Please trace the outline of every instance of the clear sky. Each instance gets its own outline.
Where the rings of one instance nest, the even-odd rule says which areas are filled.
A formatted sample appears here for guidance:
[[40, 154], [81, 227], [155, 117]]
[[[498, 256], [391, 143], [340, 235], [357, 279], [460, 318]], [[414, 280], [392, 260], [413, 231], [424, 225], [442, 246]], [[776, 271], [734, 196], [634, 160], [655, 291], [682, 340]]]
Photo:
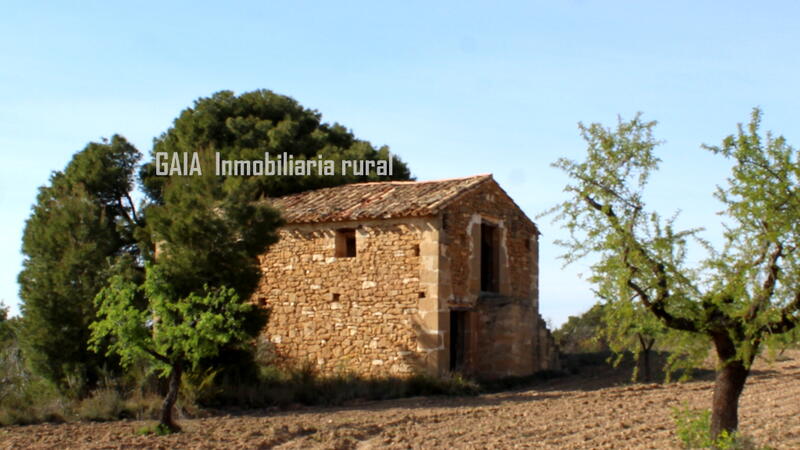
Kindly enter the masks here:
[[[491, 172], [532, 219], [563, 198], [564, 175], [549, 166], [559, 156], [578, 158], [585, 149], [576, 128], [579, 121], [614, 124], [618, 113], [627, 119], [639, 111], [659, 122], [656, 136], [666, 142], [659, 150], [664, 163], [650, 187], [652, 205], [666, 214], [681, 208], [681, 225], [707, 227], [711, 241], [719, 234], [718, 204], [710, 197], [716, 183], [724, 182], [727, 164], [698, 148], [701, 143], [716, 144], [758, 105], [765, 111], [764, 125], [800, 145], [797, 109], [800, 104], [800, 2], [691, 1], [681, 2], [602, 1], [502, 2], [288, 2], [21, 2], [5, 0], [0, 15], [0, 279], [0, 298], [17, 313], [21, 233], [39, 186], [47, 182], [50, 171], [63, 169], [71, 155], [90, 141], [120, 133], [148, 153], [153, 138], [166, 130], [179, 112], [198, 98], [226, 88], [239, 93], [263, 87], [293, 97], [305, 106], [321, 111], [324, 121], [339, 122], [378, 146], [385, 144], [407, 161], [417, 179], [426, 180]], [[541, 229], [541, 312], [556, 325], [594, 303], [589, 286], [580, 278], [588, 263], [562, 269], [553, 240], [563, 234], [547, 217], [537, 221]]]

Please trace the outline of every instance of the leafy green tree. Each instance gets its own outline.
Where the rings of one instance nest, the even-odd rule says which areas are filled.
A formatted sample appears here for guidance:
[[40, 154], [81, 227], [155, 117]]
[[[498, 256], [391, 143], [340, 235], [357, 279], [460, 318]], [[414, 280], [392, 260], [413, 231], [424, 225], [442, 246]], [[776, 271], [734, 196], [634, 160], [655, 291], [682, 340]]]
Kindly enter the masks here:
[[341, 175], [338, 162], [342, 160], [386, 160], [389, 156], [389, 147], [376, 148], [369, 142], [355, 138], [343, 125], [322, 123], [320, 112], [305, 108], [293, 99], [267, 90], [257, 90], [236, 96], [232, 91], [220, 91], [210, 97], [198, 99], [193, 106], [182, 111], [169, 130], [156, 139], [152, 154], [153, 158], [141, 169], [145, 190], [157, 203], [163, 200], [164, 186], [171, 177], [157, 176], [156, 151], [169, 154], [167, 161], [171, 161], [174, 154], [198, 152], [206, 165], [206, 170], [213, 171], [213, 153], [218, 152], [223, 160], [263, 160], [266, 152], [274, 159], [284, 153], [296, 160], [317, 160], [321, 158], [336, 161], [336, 176], [320, 176], [316, 173], [303, 176], [270, 176], [234, 177], [238, 182], [254, 184], [257, 192], [265, 196], [275, 197], [306, 190], [357, 182], [391, 179], [403, 180], [410, 178], [409, 168], [394, 155], [393, 176], [378, 176], [374, 171], [368, 176]]
[[640, 303], [633, 301], [622, 301], [606, 300], [601, 319], [602, 325], [600, 333], [610, 350], [616, 354], [615, 364], [619, 363], [627, 352], [632, 352], [636, 363], [632, 377], [634, 381], [640, 379], [646, 383], [652, 380], [651, 353], [656, 343], [668, 330], [658, 319], [642, 307]]
[[[169, 377], [168, 388], [160, 414], [160, 424], [172, 431], [181, 430], [173, 418], [174, 404], [178, 398], [181, 376], [186, 367], [196, 367], [205, 358], [216, 356], [222, 347], [231, 342], [246, 340], [249, 336], [244, 325], [253, 308], [252, 304], [241, 301], [234, 290], [226, 287], [212, 288], [206, 285], [185, 297], [179, 297], [169, 282], [161, 265], [147, 265], [146, 280], [141, 286], [120, 276], [113, 277], [109, 286], [98, 293], [97, 300], [99, 320], [91, 325], [92, 331], [91, 348], [100, 352], [102, 342], [109, 337], [113, 340], [107, 351], [119, 355], [124, 365], [128, 366], [144, 359], [150, 361], [161, 375]], [[142, 295], [147, 299], [145, 308], [140, 307], [140, 299]]]
[[593, 268], [596, 280], [614, 284], [621, 294], [613, 299], [620, 302], [637, 301], [669, 328], [701, 337], [715, 348], [719, 362], [712, 403], [711, 433], [714, 438], [735, 431], [738, 425], [738, 401], [754, 359], [760, 348], [776, 344], [775, 336], [796, 328], [800, 303], [800, 258], [797, 247], [800, 240], [800, 170], [797, 152], [781, 137], [758, 134], [762, 114], [756, 108], [747, 127], [740, 125], [736, 134], [726, 137], [720, 146], [703, 147], [733, 162], [732, 172], [725, 187], [719, 187], [715, 195], [723, 203], [728, 221], [724, 236], [725, 246], [718, 251], [707, 245], [710, 254], [697, 268], [688, 267], [684, 258], [688, 239], [695, 237], [700, 229], [677, 230], [674, 216], [665, 220], [658, 213], [645, 211], [644, 186], [660, 161], [653, 152], [657, 144], [651, 132], [656, 122], [645, 122], [638, 116], [627, 122], [620, 121], [615, 131], [597, 124], [579, 126], [587, 145], [586, 159], [582, 163], [561, 158], [554, 165], [569, 174], [571, 182], [566, 188], [570, 198], [552, 210], [571, 233], [571, 240], [559, 242], [569, 250], [564, 257], [568, 263], [590, 254], [600, 256]]
[[92, 326], [92, 349], [100, 351], [100, 343], [107, 338], [111, 343], [107, 353], [119, 355], [126, 366], [144, 358], [170, 380], [161, 414], [161, 424], [174, 432], [180, 429], [172, 417], [182, 374], [186, 369], [197, 369], [203, 361], [219, 355], [223, 348], [242, 346], [262, 329], [266, 319], [262, 310], [253, 307], [248, 301], [261, 274], [256, 259], [277, 239], [276, 230], [281, 224], [279, 213], [261, 200], [255, 184], [239, 182], [234, 178], [217, 177], [211, 171], [199, 176], [172, 177], [163, 184], [162, 202], [146, 207], [147, 233], [157, 250], [146, 255], [145, 281], [141, 283], [121, 275], [112, 278], [110, 285], [97, 296], [98, 320]]
[[22, 250], [24, 256], [23, 269], [19, 275], [22, 321], [20, 337], [26, 360], [33, 371], [64, 389], [70, 380], [85, 380], [89, 386], [95, 382], [102, 367], [114, 363], [87, 350], [90, 323], [95, 317], [93, 299], [105, 282], [108, 271], [120, 257], [133, 262], [137, 254], [133, 233], [138, 219], [130, 194], [133, 187], [136, 163], [140, 157], [139, 152], [121, 136], [115, 136], [109, 141], [89, 144], [74, 156], [63, 172], [53, 172], [49, 185], [41, 187], [23, 235]]

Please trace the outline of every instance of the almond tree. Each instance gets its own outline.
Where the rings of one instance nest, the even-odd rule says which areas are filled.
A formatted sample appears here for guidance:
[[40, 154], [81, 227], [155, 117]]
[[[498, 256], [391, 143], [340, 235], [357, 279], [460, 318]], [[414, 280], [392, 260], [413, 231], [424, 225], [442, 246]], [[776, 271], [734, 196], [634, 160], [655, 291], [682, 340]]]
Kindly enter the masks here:
[[650, 382], [652, 378], [651, 363], [651, 354], [656, 343], [666, 336], [667, 328], [656, 318], [635, 301], [617, 301], [613, 298], [606, 297], [605, 302], [602, 306], [602, 327], [600, 333], [612, 352], [616, 354], [614, 365], [619, 364], [627, 352], [632, 353], [636, 363], [632, 376], [632, 381], [641, 380], [645, 382]]
[[147, 218], [146, 235], [158, 250], [147, 254], [144, 282], [122, 273], [111, 278], [109, 284], [96, 296], [97, 320], [90, 326], [92, 350], [100, 351], [100, 344], [107, 341], [109, 354], [119, 355], [124, 366], [144, 358], [170, 380], [161, 413], [161, 424], [172, 432], [180, 429], [173, 419], [173, 409], [184, 370], [198, 368], [202, 361], [217, 356], [222, 350], [245, 344], [262, 329], [266, 318], [262, 309], [254, 307], [249, 301], [260, 275], [257, 257], [277, 240], [277, 229], [281, 224], [279, 213], [260, 198], [254, 185], [221, 178], [207, 170], [202, 176], [174, 177], [164, 184], [163, 204], [152, 204], [144, 209]]
[[570, 198], [551, 210], [571, 233], [570, 239], [559, 243], [568, 249], [564, 257], [568, 263], [590, 254], [598, 256], [600, 261], [593, 266], [595, 281], [601, 284], [614, 284], [621, 294], [612, 299], [618, 302], [638, 301], [666, 327], [700, 337], [714, 347], [719, 360], [712, 402], [711, 434], [713, 438], [736, 431], [738, 424], [738, 402], [754, 359], [762, 347], [777, 344], [776, 336], [792, 330], [800, 318], [800, 255], [797, 248], [800, 237], [800, 169], [797, 152], [781, 137], [759, 134], [761, 112], [755, 108], [748, 126], [739, 125], [737, 133], [726, 137], [719, 146], [702, 147], [732, 162], [732, 171], [725, 186], [719, 187], [715, 195], [725, 208], [721, 213], [727, 218], [723, 247], [719, 250], [707, 245], [708, 255], [698, 267], [688, 267], [684, 259], [688, 240], [697, 236], [700, 228], [680, 230], [675, 227], [674, 216], [665, 220], [658, 213], [646, 210], [643, 192], [650, 175], [660, 162], [654, 151], [658, 144], [651, 133], [656, 122], [644, 122], [639, 115], [627, 122], [620, 120], [615, 130], [596, 124], [579, 126], [587, 147], [586, 159], [582, 163], [561, 158], [553, 165], [567, 172], [571, 180], [565, 190]]
[[178, 397], [182, 373], [187, 369], [196, 368], [203, 359], [216, 356], [225, 345], [234, 342], [247, 340], [250, 336], [244, 325], [255, 306], [248, 302], [242, 302], [234, 290], [226, 287], [210, 288], [207, 284], [196, 292], [180, 298], [165, 278], [162, 267], [147, 264], [146, 269], [146, 281], [140, 286], [122, 276], [114, 276], [109, 285], [97, 295], [98, 320], [90, 325], [92, 332], [90, 343], [93, 350], [98, 351], [106, 338], [111, 338], [107, 353], [120, 355], [123, 366], [128, 366], [140, 360], [148, 360], [161, 376], [168, 378], [168, 388], [160, 413], [160, 424], [171, 432], [179, 431], [181, 427], [173, 420], [173, 410]]

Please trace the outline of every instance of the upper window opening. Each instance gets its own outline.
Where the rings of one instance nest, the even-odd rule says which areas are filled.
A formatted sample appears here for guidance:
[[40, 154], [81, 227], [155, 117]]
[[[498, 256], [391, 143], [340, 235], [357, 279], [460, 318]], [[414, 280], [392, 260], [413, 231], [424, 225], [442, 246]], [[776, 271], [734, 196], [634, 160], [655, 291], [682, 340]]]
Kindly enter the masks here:
[[480, 272], [481, 278], [481, 291], [488, 292], [498, 292], [498, 271], [499, 267], [498, 260], [498, 244], [497, 227], [491, 224], [486, 223], [482, 223], [480, 228], [481, 234]]
[[355, 257], [357, 249], [356, 244], [356, 237], [354, 229], [340, 229], [336, 231], [335, 256], [340, 257]]

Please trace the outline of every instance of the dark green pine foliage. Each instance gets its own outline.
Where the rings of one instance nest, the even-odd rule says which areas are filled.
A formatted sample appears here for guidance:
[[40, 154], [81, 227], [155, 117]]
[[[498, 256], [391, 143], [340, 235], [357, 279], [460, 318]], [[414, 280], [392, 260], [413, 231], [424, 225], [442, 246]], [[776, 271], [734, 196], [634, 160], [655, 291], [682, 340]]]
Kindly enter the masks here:
[[218, 177], [205, 172], [202, 176], [176, 176], [167, 180], [161, 191], [162, 203], [150, 205], [146, 210], [148, 221], [148, 234], [158, 251], [154, 259], [177, 299], [202, 291], [204, 284], [216, 288], [223, 286], [234, 289], [241, 299], [248, 299], [260, 277], [257, 256], [277, 240], [276, 230], [282, 223], [278, 212], [261, 199], [256, 185], [241, 177]]
[[[340, 160], [386, 160], [390, 154], [387, 146], [377, 148], [368, 142], [358, 139], [342, 125], [322, 123], [320, 112], [305, 108], [293, 99], [267, 90], [258, 90], [236, 96], [232, 91], [221, 91], [207, 98], [198, 99], [192, 108], [187, 108], [176, 118], [172, 127], [155, 141], [153, 152], [179, 153], [200, 152], [208, 169], [213, 171], [213, 154], [218, 151], [224, 160], [263, 160], [265, 152], [272, 157], [286, 153], [296, 159], [315, 159], [319, 156], [336, 162], [336, 176], [320, 176], [316, 174], [304, 176], [262, 176], [249, 178], [235, 177], [236, 181], [255, 185], [258, 193], [274, 197], [301, 191], [362, 181], [374, 181], [385, 179], [410, 180], [410, 172], [405, 163], [394, 155], [393, 177], [340, 175]], [[152, 160], [141, 169], [145, 191], [157, 202], [163, 201], [162, 193], [166, 177], [155, 176], [155, 166]]]
[[22, 320], [21, 343], [31, 369], [62, 388], [79, 386], [90, 387], [97, 379], [102, 368], [113, 369], [115, 362], [86, 349], [90, 332], [88, 327], [95, 317], [94, 297], [105, 283], [110, 271], [123, 260], [131, 264], [138, 258], [133, 235], [137, 217], [129, 194], [133, 186], [136, 165], [141, 154], [121, 136], [115, 136], [109, 141], [89, 144], [74, 156], [63, 172], [53, 172], [48, 185], [42, 186], [24, 230], [22, 248], [24, 256], [23, 269], [19, 275]]
[[8, 318], [8, 307], [0, 300], [0, 348], [4, 347], [5, 342], [11, 338], [13, 334], [11, 328], [11, 323]]

